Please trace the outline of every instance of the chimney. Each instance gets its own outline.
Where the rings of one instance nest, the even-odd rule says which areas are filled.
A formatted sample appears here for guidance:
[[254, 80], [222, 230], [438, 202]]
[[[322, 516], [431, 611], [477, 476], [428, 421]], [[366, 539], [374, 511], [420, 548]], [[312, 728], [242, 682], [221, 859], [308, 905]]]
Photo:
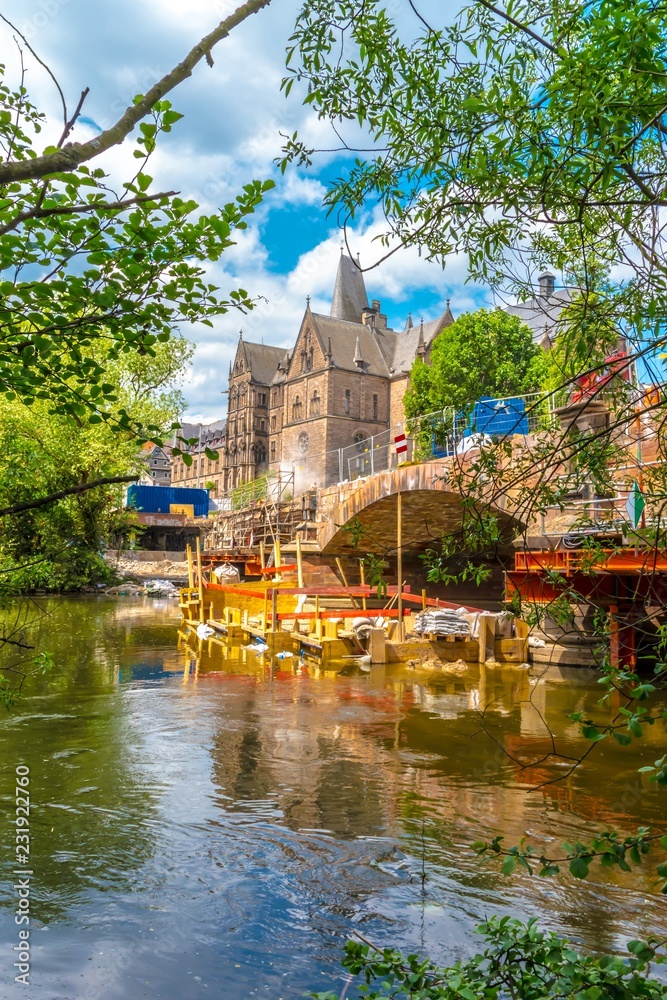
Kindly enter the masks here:
[[380, 300], [372, 300], [371, 307], [366, 307], [362, 312], [362, 323], [374, 329], [387, 329], [387, 316], [381, 313], [381, 304]]
[[375, 328], [377, 314], [374, 308], [365, 307], [362, 312], [362, 323], [370, 327], [371, 328]]
[[539, 276], [539, 297], [543, 299], [549, 299], [554, 294], [555, 286], [555, 277], [551, 272], [546, 271]]

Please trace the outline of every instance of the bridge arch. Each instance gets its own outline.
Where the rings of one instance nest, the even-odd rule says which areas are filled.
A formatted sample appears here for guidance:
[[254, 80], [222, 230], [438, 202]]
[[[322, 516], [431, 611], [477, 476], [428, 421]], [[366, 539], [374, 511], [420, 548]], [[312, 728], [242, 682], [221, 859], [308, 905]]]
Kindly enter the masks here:
[[[318, 539], [320, 551], [326, 554], [348, 553], [355, 550], [382, 554], [395, 547], [397, 535], [397, 493], [402, 493], [402, 533], [404, 550], [421, 550], [429, 546], [437, 546], [441, 538], [460, 529], [462, 522], [462, 496], [447, 483], [447, 465], [441, 460], [379, 473], [360, 482], [356, 489], [352, 483], [347, 486], [349, 492], [332, 511], [320, 530]], [[502, 497], [498, 506], [489, 505], [488, 509], [498, 516], [501, 526], [509, 537], [521, 528], [520, 522], [504, 509]], [[345, 529], [356, 519], [363, 526], [364, 535], [355, 548], [353, 533]]]

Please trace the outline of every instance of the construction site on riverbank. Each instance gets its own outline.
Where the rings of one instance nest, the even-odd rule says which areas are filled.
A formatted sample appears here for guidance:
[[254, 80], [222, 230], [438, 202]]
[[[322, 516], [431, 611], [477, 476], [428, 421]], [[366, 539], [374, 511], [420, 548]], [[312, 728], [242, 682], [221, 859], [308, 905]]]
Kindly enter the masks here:
[[[195, 626], [204, 624], [219, 636], [255, 637], [270, 649], [296, 653], [310, 651], [327, 660], [368, 655], [375, 662], [421, 658], [438, 661], [548, 662], [593, 665], [600, 639], [588, 634], [586, 602], [608, 614], [608, 641], [612, 662], [624, 661], [634, 668], [643, 654], [644, 639], [661, 624], [667, 591], [667, 554], [651, 544], [652, 497], [639, 485], [659, 463], [659, 432], [652, 418], [656, 391], [638, 396], [637, 420], [616, 435], [625, 448], [625, 462], [613, 471], [613, 490], [601, 496], [581, 483], [572, 487], [570, 499], [527, 519], [520, 503], [521, 487], [496, 489], [484, 505], [499, 527], [494, 562], [483, 584], [431, 582], [425, 591], [424, 552], [461, 529], [466, 501], [453, 483], [453, 470], [474, 465], [481, 448], [495, 442], [474, 435], [460, 438], [432, 422], [425, 437], [423, 420], [415, 432], [395, 435], [400, 447], [375, 449], [372, 439], [361, 443], [369, 450], [356, 478], [297, 492], [298, 469], [274, 473], [221, 497], [218, 514], [208, 522], [181, 601], [184, 620]], [[546, 422], [542, 403], [530, 422], [530, 401], [523, 401], [520, 417], [513, 399], [505, 438], [521, 453], [534, 447]], [[528, 628], [516, 606], [547, 609], [563, 592], [563, 580], [570, 589], [576, 627], [566, 632], [550, 621], [548, 610], [532, 628], [533, 640], [529, 655]], [[418, 634], [428, 611], [461, 611], [461, 629], [445, 635]], [[604, 407], [588, 402], [546, 415], [552, 420], [594, 423], [606, 419]], [[634, 490], [642, 498], [642, 518], [630, 524], [628, 511]], [[557, 476], [574, 478], [568, 467], [554, 469]], [[508, 401], [488, 401], [497, 413]]]

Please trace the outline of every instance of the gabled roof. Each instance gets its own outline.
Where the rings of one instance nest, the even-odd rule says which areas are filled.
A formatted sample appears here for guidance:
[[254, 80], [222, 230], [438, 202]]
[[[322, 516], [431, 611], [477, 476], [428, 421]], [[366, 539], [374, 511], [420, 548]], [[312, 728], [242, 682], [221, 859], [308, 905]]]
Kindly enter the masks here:
[[[180, 430], [175, 432], [173, 441], [176, 442], [176, 433], [184, 438], [189, 439], [195, 438], [198, 441], [192, 447], [193, 451], [198, 448], [199, 437], [201, 428], [201, 437], [202, 447], [204, 447], [212, 441], [219, 441], [224, 438], [226, 431], [226, 419], [222, 419], [206, 424], [194, 424], [185, 422], [180, 425]], [[179, 446], [183, 447], [182, 442]]]
[[504, 307], [503, 311], [510, 315], [516, 316], [532, 330], [534, 342], [548, 348], [552, 345], [558, 332], [559, 318], [564, 308], [572, 302], [573, 290], [568, 288], [558, 289], [548, 296], [539, 294], [521, 303]]
[[331, 345], [331, 363], [335, 368], [351, 371], [359, 371], [359, 367], [354, 361], [358, 344], [364, 364], [365, 373], [385, 376], [389, 376], [389, 367], [386, 357], [393, 353], [395, 339], [397, 335], [394, 331], [384, 330], [373, 330], [370, 326], [357, 322], [350, 322], [318, 314], [311, 313], [312, 321], [321, 344], [326, 345], [326, 350]]
[[248, 342], [240, 338], [238, 347], [243, 349], [243, 353], [246, 370], [250, 371], [253, 381], [265, 385], [270, 385], [273, 380], [279, 362], [285, 353], [285, 349], [268, 345]]
[[396, 374], [406, 372], [410, 370], [420, 347], [420, 341], [423, 337], [423, 348], [427, 355], [435, 337], [445, 328], [455, 322], [448, 303], [445, 312], [437, 319], [421, 324], [408, 327], [397, 336], [396, 347], [391, 364]]
[[361, 323], [362, 311], [369, 305], [362, 271], [356, 263], [348, 256], [341, 254], [338, 266], [330, 314], [331, 318], [357, 323]]

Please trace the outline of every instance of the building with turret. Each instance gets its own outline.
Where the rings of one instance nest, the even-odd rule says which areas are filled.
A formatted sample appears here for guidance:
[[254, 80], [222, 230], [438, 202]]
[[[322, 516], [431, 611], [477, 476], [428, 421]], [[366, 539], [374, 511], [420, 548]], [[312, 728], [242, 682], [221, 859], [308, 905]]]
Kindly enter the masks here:
[[408, 385], [409, 371], [416, 357], [428, 358], [433, 341], [440, 331], [454, 321], [448, 304], [445, 313], [436, 320], [415, 326], [409, 317], [403, 332], [389, 328], [379, 300], [368, 301], [364, 278], [357, 262], [341, 252], [329, 315], [312, 312], [309, 299], [293, 349], [287, 350], [248, 342], [240, 335], [234, 362], [230, 368], [225, 471], [226, 489], [253, 480], [263, 472], [296, 469], [300, 486], [331, 484], [341, 477], [340, 450], [364, 446], [362, 442], [403, 422], [403, 398]]
[[[455, 321], [448, 302], [441, 316], [414, 324], [411, 315], [400, 332], [389, 327], [379, 299], [369, 301], [360, 264], [341, 251], [329, 314], [313, 312], [309, 299], [292, 349], [249, 342], [241, 333], [229, 372], [227, 420], [199, 429], [194, 468], [174, 460], [171, 479], [176, 483], [214, 481], [217, 495], [254, 480], [265, 473], [294, 470], [296, 489], [329, 485], [350, 477], [356, 451], [360, 460], [376, 447], [391, 447], [392, 438], [404, 422], [404, 399], [415, 358], [428, 363], [435, 338]], [[539, 288], [530, 300], [505, 308], [531, 328], [535, 341], [548, 349], [556, 334], [560, 316], [572, 297], [569, 289], [556, 290], [554, 276], [547, 271], [539, 278]], [[204, 457], [206, 445], [220, 452], [217, 462]], [[197, 437], [197, 428], [190, 428], [192, 437]]]

